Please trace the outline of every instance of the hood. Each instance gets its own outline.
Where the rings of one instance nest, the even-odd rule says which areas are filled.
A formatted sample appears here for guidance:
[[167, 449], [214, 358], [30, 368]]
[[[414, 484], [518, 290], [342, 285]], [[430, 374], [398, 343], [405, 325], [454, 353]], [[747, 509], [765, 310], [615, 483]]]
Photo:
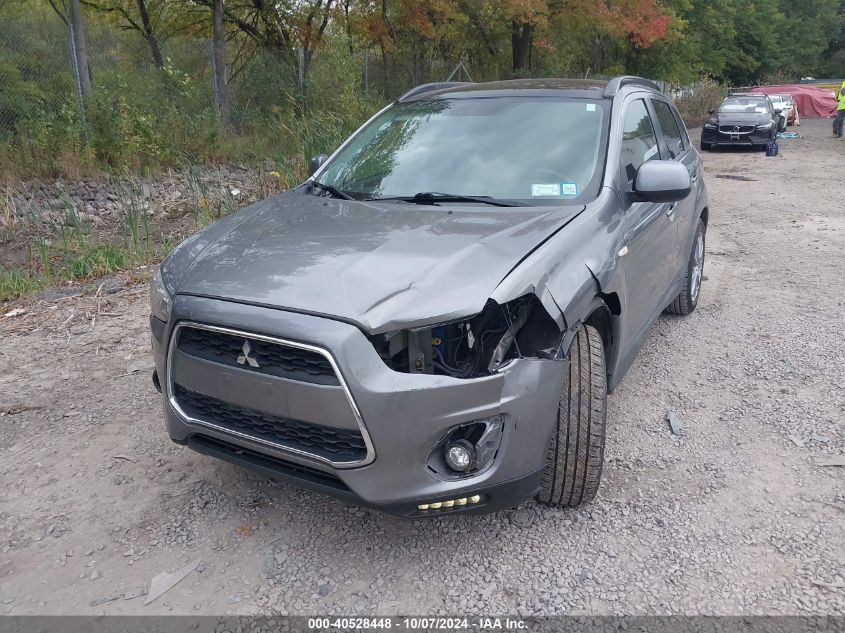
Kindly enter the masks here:
[[330, 316], [353, 322], [370, 333], [427, 325], [480, 312], [497, 285], [529, 253], [583, 210], [584, 206], [525, 207], [518, 208], [453, 205], [432, 206], [398, 203], [365, 203], [287, 192], [239, 212], [247, 219], [235, 223], [202, 250], [179, 281], [176, 293], [206, 296]]
[[726, 112], [728, 113], [717, 112], [717, 116], [720, 125], [758, 125], [772, 122], [772, 116], [767, 113], [736, 113]]

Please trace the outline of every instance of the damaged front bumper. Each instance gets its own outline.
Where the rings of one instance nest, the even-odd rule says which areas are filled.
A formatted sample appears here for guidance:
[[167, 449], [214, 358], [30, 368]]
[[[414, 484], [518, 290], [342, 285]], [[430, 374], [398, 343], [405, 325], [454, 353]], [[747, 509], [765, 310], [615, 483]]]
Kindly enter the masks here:
[[[177, 296], [169, 324], [153, 323], [153, 347], [157, 373], [165, 398], [165, 417], [170, 438], [198, 451], [307, 487], [402, 516], [439, 516], [447, 512], [489, 512], [519, 504], [537, 493], [551, 435], [556, 422], [560, 392], [568, 361], [516, 358], [492, 375], [468, 379], [441, 375], [401, 373], [386, 366], [369, 339], [355, 326], [330, 319], [213, 299]], [[440, 472], [431, 465], [430, 454], [442, 439], [459, 426], [492, 420], [502, 421], [502, 433], [491, 464], [479, 473], [462, 476]], [[279, 341], [292, 345], [293, 355], [278, 362], [311, 373], [275, 375], [262, 362]], [[210, 355], [197, 358], [178, 332], [193, 330], [205, 332], [205, 328], [221, 339], [206, 345]], [[274, 421], [284, 420], [293, 431], [281, 438], [273, 429]], [[249, 350], [241, 346], [241, 341], [253, 343]]]

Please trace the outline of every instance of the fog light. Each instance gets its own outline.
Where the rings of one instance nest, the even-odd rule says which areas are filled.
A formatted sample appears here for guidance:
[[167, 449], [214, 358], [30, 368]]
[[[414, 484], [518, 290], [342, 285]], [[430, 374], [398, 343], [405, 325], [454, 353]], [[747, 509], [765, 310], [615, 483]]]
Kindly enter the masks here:
[[433, 510], [445, 510], [461, 508], [469, 505], [481, 503], [482, 499], [482, 495], [473, 495], [473, 496], [427, 503], [418, 504], [418, 511], [426, 512]]
[[447, 445], [445, 453], [445, 460], [449, 468], [457, 472], [465, 472], [471, 468], [474, 460], [474, 449], [472, 444], [463, 438], [453, 443]]

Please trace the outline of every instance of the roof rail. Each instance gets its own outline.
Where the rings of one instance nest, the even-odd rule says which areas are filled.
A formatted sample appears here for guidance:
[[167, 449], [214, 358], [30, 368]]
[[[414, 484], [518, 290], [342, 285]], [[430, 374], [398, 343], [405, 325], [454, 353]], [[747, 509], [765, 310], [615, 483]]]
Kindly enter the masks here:
[[628, 85], [637, 85], [645, 87], [661, 92], [659, 86], [651, 80], [636, 76], [619, 76], [609, 80], [602, 95], [606, 98], [610, 98], [615, 97], [621, 88]]
[[464, 85], [468, 85], [473, 82], [460, 82], [447, 81], [443, 82], [436, 82], [423, 84], [411, 89], [398, 98], [396, 102], [402, 102], [412, 97], [418, 96], [425, 93]]

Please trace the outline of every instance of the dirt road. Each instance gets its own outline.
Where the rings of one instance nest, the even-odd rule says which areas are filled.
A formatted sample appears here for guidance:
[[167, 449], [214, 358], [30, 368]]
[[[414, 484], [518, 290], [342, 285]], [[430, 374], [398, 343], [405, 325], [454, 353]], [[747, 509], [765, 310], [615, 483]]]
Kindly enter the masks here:
[[[408, 613], [845, 614], [845, 467], [822, 465], [845, 451], [845, 190], [842, 180], [845, 142], [829, 138], [829, 122], [807, 122], [799, 130], [805, 138], [783, 141], [779, 159], [740, 150], [705, 154], [712, 205], [703, 293], [698, 310], [688, 318], [660, 318], [642, 354], [610, 402], [606, 473], [598, 500], [580, 510], [555, 511], [528, 503], [520, 514], [407, 522], [264, 479], [172, 444], [164, 431], [160, 400], [150, 381], [145, 288], [57, 301], [22, 301], [23, 314], [0, 318], [0, 473], [0, 613], [290, 613], [381, 614]], [[146, 607], [141, 595], [154, 575], [196, 562], [200, 563], [182, 582]], [[676, 411], [685, 426], [680, 437], [671, 434], [663, 416]]]

